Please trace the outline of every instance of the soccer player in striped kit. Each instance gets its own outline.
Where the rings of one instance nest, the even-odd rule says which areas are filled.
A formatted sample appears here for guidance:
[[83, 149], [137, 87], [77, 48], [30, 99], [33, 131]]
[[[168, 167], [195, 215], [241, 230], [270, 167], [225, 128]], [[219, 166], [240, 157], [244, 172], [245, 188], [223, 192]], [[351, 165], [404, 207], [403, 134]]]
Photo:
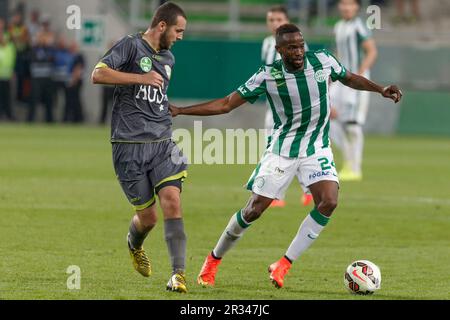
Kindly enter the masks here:
[[269, 266], [269, 278], [278, 289], [283, 286], [285, 276], [293, 263], [317, 238], [329, 221], [332, 214], [337, 205], [339, 183], [328, 136], [330, 111], [329, 90], [329, 79], [340, 82], [354, 89], [376, 92], [398, 103], [402, 97], [401, 91], [395, 86], [383, 87], [347, 70], [326, 50], [305, 52], [303, 36], [298, 28], [292, 24], [286, 24], [279, 27], [276, 32], [276, 47], [282, 59], [276, 61], [270, 66], [263, 65], [248, 81], [226, 97], [184, 108], [169, 105], [173, 117], [181, 114], [203, 116], [227, 113], [247, 102], [254, 103], [260, 95], [266, 95], [272, 111], [275, 124], [271, 141], [246, 186], [252, 193], [246, 205], [233, 215], [213, 250], [206, 258], [197, 280], [202, 286], [213, 286], [218, 267], [224, 256], [263, 213], [274, 199], [282, 199], [289, 185], [299, 173], [305, 185], [313, 195], [315, 206], [303, 221], [298, 231], [284, 255], [277, 261]]
[[[268, 29], [271, 33], [271, 35], [266, 37], [263, 42], [261, 55], [262, 63], [266, 65], [272, 65], [277, 60], [281, 59], [280, 55], [276, 50], [275, 32], [277, 28], [284, 24], [289, 23], [288, 13], [285, 7], [281, 6], [273, 6], [268, 11], [266, 17], [266, 21]], [[272, 132], [273, 134], [274, 121], [268, 100], [266, 103], [268, 107], [265, 116], [265, 126], [267, 142], [270, 143]], [[302, 197], [302, 204], [305, 206], [309, 205], [313, 200], [312, 196], [310, 192], [305, 192]], [[270, 206], [273, 207], [285, 207], [285, 201], [275, 199]], [[298, 178], [300, 185], [304, 185], [299, 176]], [[308, 51], [308, 47], [305, 42], [305, 50]]]
[[[331, 138], [341, 151], [344, 159], [344, 165], [339, 174], [341, 181], [360, 181], [362, 177], [362, 165], [364, 138], [363, 129], [369, 107], [369, 93], [355, 90], [337, 82], [331, 89], [332, 104], [335, 117], [331, 124]], [[377, 56], [377, 48], [370, 30], [358, 15], [360, 7], [360, 0], [340, 0], [338, 6], [342, 19], [336, 24], [334, 29], [337, 49], [337, 57], [348, 70], [369, 79], [370, 75], [370, 69], [375, 63]]]

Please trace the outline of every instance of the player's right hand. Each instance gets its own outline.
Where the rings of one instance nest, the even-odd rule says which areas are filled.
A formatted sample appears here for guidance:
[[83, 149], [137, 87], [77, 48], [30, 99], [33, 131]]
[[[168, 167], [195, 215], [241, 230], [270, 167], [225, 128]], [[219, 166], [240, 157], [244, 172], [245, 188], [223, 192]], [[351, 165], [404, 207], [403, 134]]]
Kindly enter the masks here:
[[172, 116], [172, 117], [176, 117], [179, 113], [179, 108], [169, 103], [169, 110]]
[[162, 87], [164, 82], [163, 77], [158, 73], [154, 71], [151, 71], [147, 73], [141, 75], [142, 79], [142, 84], [144, 85], [148, 85], [156, 87]]
[[382, 96], [388, 98], [392, 100], [396, 103], [398, 103], [401, 99], [403, 95], [402, 91], [395, 85], [391, 85], [384, 88], [383, 89]]

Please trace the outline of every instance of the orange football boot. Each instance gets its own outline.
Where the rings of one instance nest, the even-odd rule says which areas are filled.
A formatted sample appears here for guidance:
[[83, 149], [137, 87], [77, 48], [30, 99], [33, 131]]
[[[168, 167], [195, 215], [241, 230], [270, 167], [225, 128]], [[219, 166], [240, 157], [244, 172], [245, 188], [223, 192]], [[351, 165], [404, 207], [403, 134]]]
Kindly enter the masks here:
[[304, 193], [302, 197], [302, 202], [303, 206], [307, 206], [313, 201], [313, 197], [312, 194], [308, 193]]
[[217, 259], [213, 257], [211, 253], [206, 257], [206, 258], [202, 267], [199, 275], [197, 279], [198, 284], [199, 284], [205, 287], [208, 286], [214, 286], [215, 282], [215, 278], [217, 271], [218, 267], [221, 263], [221, 259]]
[[287, 258], [283, 256], [281, 259], [274, 263], [270, 265], [268, 270], [270, 274], [270, 279], [276, 288], [282, 288], [284, 283], [284, 278], [285, 276], [288, 272], [291, 267], [291, 263]]
[[284, 200], [279, 200], [275, 199], [271, 202], [270, 207], [283, 207], [287, 204], [286, 203]]

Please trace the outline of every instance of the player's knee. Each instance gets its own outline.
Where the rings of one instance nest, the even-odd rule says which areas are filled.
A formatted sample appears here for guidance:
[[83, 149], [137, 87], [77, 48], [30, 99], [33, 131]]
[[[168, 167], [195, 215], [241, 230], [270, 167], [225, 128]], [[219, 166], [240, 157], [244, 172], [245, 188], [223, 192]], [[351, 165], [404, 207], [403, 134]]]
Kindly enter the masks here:
[[324, 197], [320, 202], [318, 206], [317, 207], [318, 211], [327, 216], [330, 216], [336, 208], [338, 204], [338, 202], [336, 198], [334, 197]]
[[174, 200], [168, 200], [170, 201], [166, 201], [163, 205], [161, 201], [161, 205], [164, 215], [165, 219], [180, 218], [181, 216], [181, 211], [180, 204], [178, 201]]
[[137, 215], [139, 220], [140, 225], [146, 229], [148, 229], [152, 228], [157, 224], [157, 220], [158, 220], [155, 206], [151, 206], [151, 207], [136, 212]]
[[180, 218], [181, 216], [181, 203], [180, 199], [179, 194], [166, 194], [164, 195], [160, 195], [160, 202], [161, 208], [166, 219], [176, 218]]
[[168, 207], [179, 207], [180, 203], [180, 199], [179, 194], [169, 193], [165, 194], [161, 194], [159, 195], [161, 206]]

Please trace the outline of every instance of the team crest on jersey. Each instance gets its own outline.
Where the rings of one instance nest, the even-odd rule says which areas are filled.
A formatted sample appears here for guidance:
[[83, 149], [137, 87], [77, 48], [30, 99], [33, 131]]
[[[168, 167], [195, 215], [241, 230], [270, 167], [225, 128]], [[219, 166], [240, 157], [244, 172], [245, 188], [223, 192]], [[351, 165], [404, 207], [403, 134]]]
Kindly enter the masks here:
[[140, 68], [145, 72], [149, 72], [151, 70], [152, 66], [152, 60], [148, 57], [142, 57], [140, 61]]
[[170, 66], [169, 65], [165, 65], [164, 67], [167, 75], [170, 80], [171, 77], [171, 73], [172, 71]]
[[315, 75], [314, 76], [316, 81], [320, 83], [325, 82], [327, 79], [327, 74], [322, 70], [318, 70], [319, 71], [315, 72]]

